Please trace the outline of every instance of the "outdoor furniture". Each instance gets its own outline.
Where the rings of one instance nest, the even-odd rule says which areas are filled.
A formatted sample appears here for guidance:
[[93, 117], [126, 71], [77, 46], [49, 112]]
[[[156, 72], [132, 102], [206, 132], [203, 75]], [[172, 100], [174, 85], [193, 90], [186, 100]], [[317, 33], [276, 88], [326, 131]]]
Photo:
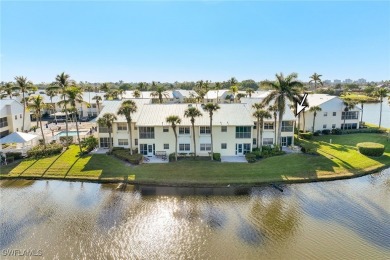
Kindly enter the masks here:
[[166, 151], [155, 151], [155, 155], [157, 158], [161, 158], [162, 160], [166, 160], [167, 158]]

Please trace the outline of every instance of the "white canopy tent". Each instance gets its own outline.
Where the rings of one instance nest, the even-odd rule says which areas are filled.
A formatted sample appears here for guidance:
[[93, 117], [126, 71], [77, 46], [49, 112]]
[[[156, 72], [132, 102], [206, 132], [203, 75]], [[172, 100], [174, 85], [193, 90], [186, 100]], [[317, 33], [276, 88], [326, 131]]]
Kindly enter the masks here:
[[[0, 149], [4, 152], [22, 152], [23, 155], [31, 148], [36, 144], [38, 140], [38, 136], [32, 134], [20, 132], [14, 132], [0, 139], [0, 145], [1, 143]], [[10, 146], [2, 150], [2, 144], [16, 144], [16, 146]]]

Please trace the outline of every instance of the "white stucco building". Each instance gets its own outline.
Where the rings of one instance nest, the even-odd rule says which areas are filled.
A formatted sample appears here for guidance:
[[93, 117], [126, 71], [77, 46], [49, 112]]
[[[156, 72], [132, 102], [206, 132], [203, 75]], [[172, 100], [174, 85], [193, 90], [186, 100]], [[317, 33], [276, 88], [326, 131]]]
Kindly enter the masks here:
[[13, 99], [2, 99], [0, 102], [0, 138], [5, 136], [13, 132], [22, 131], [23, 121], [24, 120], [24, 130], [30, 130], [31, 126], [31, 122], [28, 110], [25, 114], [25, 119], [23, 116], [23, 104]]

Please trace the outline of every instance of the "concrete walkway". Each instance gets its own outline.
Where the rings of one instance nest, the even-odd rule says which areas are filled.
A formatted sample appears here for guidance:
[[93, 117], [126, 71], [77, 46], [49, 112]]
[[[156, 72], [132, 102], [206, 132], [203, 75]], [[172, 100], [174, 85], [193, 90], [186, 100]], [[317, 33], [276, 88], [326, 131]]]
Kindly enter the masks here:
[[226, 162], [243, 163], [247, 163], [247, 161], [245, 157], [246, 156], [221, 156], [221, 162]]

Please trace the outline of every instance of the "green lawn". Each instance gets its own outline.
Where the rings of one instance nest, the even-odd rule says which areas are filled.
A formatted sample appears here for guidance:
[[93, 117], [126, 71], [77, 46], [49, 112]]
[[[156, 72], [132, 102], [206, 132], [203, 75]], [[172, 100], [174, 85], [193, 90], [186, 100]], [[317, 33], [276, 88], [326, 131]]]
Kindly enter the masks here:
[[350, 94], [340, 96], [343, 99], [347, 99], [352, 100], [357, 102], [366, 101], [364, 102], [374, 103], [379, 102], [378, 98], [374, 97], [371, 97], [363, 94], [349, 93]]
[[[215, 184], [219, 185], [234, 184], [249, 184], [267, 182], [296, 181], [344, 177], [356, 175], [377, 170], [386, 166], [390, 166], [390, 142], [385, 134], [351, 134], [349, 135], [316, 137], [310, 141], [302, 141], [305, 145], [318, 148], [319, 156], [300, 154], [291, 154], [264, 159], [254, 164], [236, 163], [224, 163], [208, 161], [182, 161], [165, 164], [145, 164], [137, 166], [129, 166], [114, 157], [105, 155], [91, 155], [78, 157], [78, 147], [72, 146], [65, 152], [60, 155], [37, 160], [33, 159], [28, 159], [21, 162], [12, 164], [1, 168], [1, 177], [33, 177], [79, 179], [124, 180], [155, 184]], [[378, 158], [370, 158], [360, 154], [356, 148], [356, 144], [365, 141], [381, 143], [385, 145], [385, 154]], [[332, 145], [328, 142], [332, 139]]]

